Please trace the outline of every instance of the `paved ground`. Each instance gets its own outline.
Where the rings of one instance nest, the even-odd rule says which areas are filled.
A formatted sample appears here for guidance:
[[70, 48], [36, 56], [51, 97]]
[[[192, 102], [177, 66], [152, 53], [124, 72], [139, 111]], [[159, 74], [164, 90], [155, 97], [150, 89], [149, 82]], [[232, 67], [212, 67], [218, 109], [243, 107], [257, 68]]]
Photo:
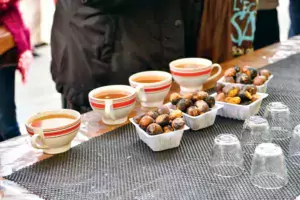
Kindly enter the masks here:
[[[28, 84], [24, 85], [20, 82], [20, 78], [18, 75], [16, 82], [16, 98], [18, 118], [22, 132], [24, 132], [24, 124], [26, 120], [31, 114], [44, 110], [54, 109], [58, 109], [61, 107], [60, 96], [56, 91], [50, 75], [49, 67], [50, 59], [50, 47], [44, 47], [37, 50], [41, 55], [41, 57], [35, 59], [34, 63], [32, 67], [30, 75]], [[287, 8], [288, 4], [288, 0], [280, 0], [279, 14], [279, 18], [281, 29], [281, 40], [285, 40], [287, 37], [287, 32], [289, 25], [288, 9]]]

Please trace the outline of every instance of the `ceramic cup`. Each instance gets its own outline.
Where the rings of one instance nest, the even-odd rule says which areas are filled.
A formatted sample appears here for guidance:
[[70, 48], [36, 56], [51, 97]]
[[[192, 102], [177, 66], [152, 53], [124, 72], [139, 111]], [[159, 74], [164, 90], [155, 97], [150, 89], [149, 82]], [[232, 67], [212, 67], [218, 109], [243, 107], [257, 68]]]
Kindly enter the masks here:
[[[158, 107], [163, 104], [165, 98], [168, 94], [170, 90], [172, 83], [172, 75], [169, 73], [161, 71], [146, 71], [144, 72], [137, 73], [129, 77], [129, 79], [130, 85], [136, 89], [138, 99], [141, 103], [142, 106], [148, 108], [153, 108]], [[156, 79], [159, 81], [155, 82], [138, 82], [138, 80], [147, 79], [151, 80]]]
[[[174, 79], [180, 86], [181, 91], [185, 93], [190, 92], [194, 92], [200, 90], [202, 90], [203, 86], [204, 83], [213, 79], [218, 76], [219, 76], [222, 71], [221, 65], [217, 64], [213, 64], [210, 60], [202, 58], [183, 58], [185, 59], [180, 59], [173, 61], [169, 64], [170, 70], [171, 73]], [[199, 65], [199, 67], [195, 68], [196, 67], [188, 68], [189, 67], [179, 68], [175, 66], [184, 65]], [[218, 72], [214, 75], [210, 76], [212, 71], [214, 67], [218, 68]]]
[[[48, 154], [55, 154], [62, 153], [69, 150], [71, 146], [71, 142], [77, 134], [81, 124], [81, 116], [79, 112], [73, 110], [67, 109], [60, 109], [62, 110], [51, 111], [47, 111], [36, 114], [29, 118], [26, 124], [26, 128], [28, 133], [32, 136], [31, 139], [31, 143], [33, 147], [39, 149], [43, 149], [44, 152]], [[75, 118], [69, 124], [61, 126], [45, 129], [31, 126], [31, 123], [38, 119], [52, 115], [67, 115]]]
[[[94, 111], [96, 111], [100, 113], [102, 118], [102, 122], [108, 125], [113, 125], [125, 123], [127, 120], [128, 116], [133, 109], [135, 105], [136, 101], [136, 94], [135, 89], [129, 86], [123, 85], [109, 85], [111, 86], [106, 86], [102, 87], [92, 90], [89, 94], [89, 100], [90, 104]], [[122, 91], [128, 94], [127, 96], [119, 98], [111, 99], [100, 99], [95, 97], [96, 94], [108, 92], [115, 92], [113, 91], [118, 92]]]

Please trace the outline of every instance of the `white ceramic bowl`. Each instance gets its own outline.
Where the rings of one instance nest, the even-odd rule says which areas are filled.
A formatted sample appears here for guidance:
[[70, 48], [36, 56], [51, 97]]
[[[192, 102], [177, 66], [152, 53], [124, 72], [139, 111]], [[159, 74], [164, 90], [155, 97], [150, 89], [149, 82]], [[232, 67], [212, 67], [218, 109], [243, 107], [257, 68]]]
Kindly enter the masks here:
[[[169, 73], [161, 71], [146, 71], [144, 72], [137, 73], [129, 77], [129, 79], [130, 85], [136, 89], [136, 91], [138, 99], [143, 107], [152, 108], [158, 107], [162, 105], [166, 96], [167, 96], [170, 90], [172, 83], [172, 75]], [[151, 83], [144, 83], [136, 82], [135, 79], [139, 77], [163, 77], [162, 81]]]
[[[271, 75], [267, 81], [265, 82], [266, 83], [260, 86], [256, 86], [257, 88], [257, 92], [262, 93], [266, 93], [267, 89], [267, 86], [269, 82], [273, 77], [275, 75]], [[225, 85], [225, 86], [228, 85], [244, 86], [246, 84], [232, 83], [228, 83], [224, 82], [225, 77], [223, 77], [217, 81], [219, 82], [217, 83], [221, 83]]]
[[[224, 117], [241, 120], [245, 120], [251, 116], [255, 115], [258, 113], [261, 106], [262, 100], [268, 96], [268, 94], [264, 93], [258, 93], [256, 94], [260, 95], [260, 99], [257, 100], [248, 105], [231, 104], [229, 103], [217, 101], [216, 105], [217, 104], [223, 105], [223, 108], [219, 110], [218, 111], [217, 115]], [[210, 95], [215, 97], [218, 94], [214, 93], [213, 95]]]
[[[216, 77], [221, 73], [222, 69], [220, 65], [218, 64], [213, 64], [210, 60], [202, 58], [183, 58], [185, 59], [180, 59], [173, 61], [169, 64], [170, 70], [171, 73], [174, 79], [180, 86], [180, 88], [183, 93], [190, 92], [194, 92], [202, 89], [204, 83]], [[204, 67], [196, 68], [179, 68], [175, 66], [181, 65], [183, 64], [197, 64], [202, 66]], [[216, 68], [214, 67], [218, 68], [218, 72], [214, 75], [210, 77], [213, 68]]]
[[[102, 87], [92, 90], [89, 94], [89, 100], [90, 104], [93, 109], [94, 110], [101, 114], [102, 119], [103, 123], [110, 125], [121, 124], [126, 122], [128, 117], [128, 116], [133, 109], [135, 105], [136, 101], [136, 94], [135, 89], [129, 86], [123, 85], [109, 85], [111, 86], [106, 86]], [[129, 95], [127, 96], [122, 98], [112, 99], [101, 99], [95, 98], [95, 95], [102, 92], [106, 92], [107, 91], [117, 91], [117, 92], [121, 91], [125, 91]]]
[[180, 144], [183, 134], [184, 131], [189, 129], [186, 125], [183, 129], [174, 131], [173, 132], [165, 133], [157, 135], [152, 136], [148, 134], [142, 129], [140, 128], [138, 124], [137, 125], [131, 117], [130, 122], [136, 127], [136, 131], [140, 139], [145, 143], [154, 151], [161, 151], [178, 147]]
[[[48, 111], [38, 113], [34, 115], [28, 119], [25, 125], [28, 133], [32, 136], [31, 141], [33, 147], [39, 149], [43, 149], [44, 152], [48, 154], [56, 154], [64, 152], [69, 150], [71, 146], [71, 142], [75, 137], [80, 129], [81, 121], [81, 116], [79, 112], [73, 110], [67, 109], [62, 109], [58, 110]], [[74, 117], [74, 121], [69, 124], [49, 129], [44, 129], [30, 126], [32, 122], [43, 117], [51, 115], [60, 115], [62, 114], [70, 115]]]

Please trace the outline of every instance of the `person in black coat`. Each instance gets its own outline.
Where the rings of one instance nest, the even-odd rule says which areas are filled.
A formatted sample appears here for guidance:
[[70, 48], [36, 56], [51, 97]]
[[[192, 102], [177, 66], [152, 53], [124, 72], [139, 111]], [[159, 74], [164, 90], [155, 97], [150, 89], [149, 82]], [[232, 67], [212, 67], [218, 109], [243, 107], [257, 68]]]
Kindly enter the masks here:
[[88, 94], [90, 90], [101, 86], [113, 84], [128, 84], [128, 80], [129, 76], [137, 72], [148, 70], [163, 70], [168, 71], [168, 65], [170, 61], [187, 56], [195, 56], [196, 41], [201, 15], [202, 0], [153, 0], [149, 1], [139, 0], [58, 0], [54, 17], [51, 41], [52, 53], [51, 72], [58, 92], [62, 93], [64, 101], [64, 107], [75, 109], [81, 112], [85, 112], [90, 110], [88, 99]]

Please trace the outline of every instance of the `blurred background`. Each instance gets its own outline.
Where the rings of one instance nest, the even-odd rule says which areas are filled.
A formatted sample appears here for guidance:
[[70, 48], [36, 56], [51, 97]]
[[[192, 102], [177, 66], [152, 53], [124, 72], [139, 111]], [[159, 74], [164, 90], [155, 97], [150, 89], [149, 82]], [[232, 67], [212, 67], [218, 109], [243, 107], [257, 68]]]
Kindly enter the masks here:
[[[22, 85], [21, 78], [17, 72], [16, 89], [16, 95], [17, 113], [18, 119], [22, 133], [25, 133], [24, 121], [32, 114], [44, 110], [61, 108], [61, 102], [60, 95], [56, 92], [55, 87], [49, 72], [51, 58], [49, 45], [40, 45], [42, 44], [50, 44], [50, 36], [52, 24], [52, 20], [55, 8], [54, 2], [50, 0], [21, 0], [21, 9], [25, 22], [30, 29], [32, 36], [32, 40], [35, 45], [42, 46], [35, 49], [39, 56], [35, 57], [33, 65], [30, 72], [27, 85]], [[278, 8], [280, 28], [281, 40], [282, 41], [286, 40], [288, 35], [288, 29], [290, 24], [288, 8], [289, 0], [280, 0], [280, 5]]]

